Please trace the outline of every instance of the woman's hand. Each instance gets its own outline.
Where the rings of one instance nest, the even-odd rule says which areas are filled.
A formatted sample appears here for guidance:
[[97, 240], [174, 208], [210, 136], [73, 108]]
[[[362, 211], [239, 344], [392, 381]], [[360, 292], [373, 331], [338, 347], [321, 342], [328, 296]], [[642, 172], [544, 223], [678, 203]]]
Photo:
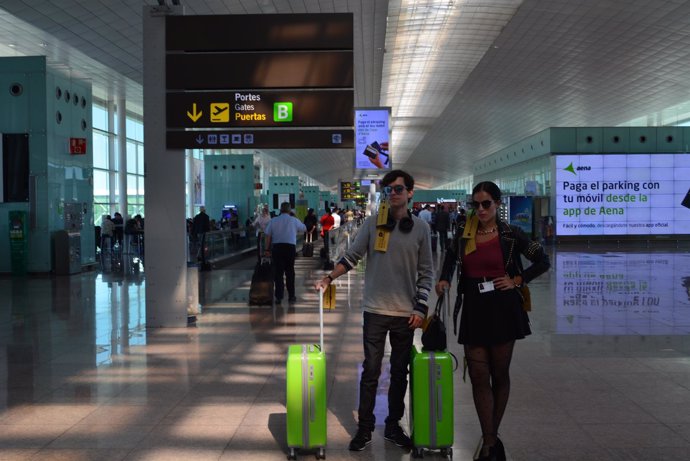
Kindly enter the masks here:
[[502, 276], [504, 277], [494, 278], [493, 281], [495, 289], [504, 290], [510, 290], [516, 288], [516, 284], [512, 278], [507, 275]]
[[437, 295], [440, 296], [444, 293], [445, 290], [449, 290], [450, 286], [449, 282], [444, 280], [440, 280], [436, 285], [435, 288]]

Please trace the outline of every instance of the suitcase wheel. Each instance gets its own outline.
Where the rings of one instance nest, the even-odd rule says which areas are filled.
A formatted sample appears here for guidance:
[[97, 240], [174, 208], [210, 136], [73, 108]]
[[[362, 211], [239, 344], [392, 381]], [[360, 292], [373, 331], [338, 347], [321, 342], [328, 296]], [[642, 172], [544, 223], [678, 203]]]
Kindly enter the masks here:
[[318, 459], [326, 459], [325, 448], [321, 447], [320, 449], [319, 447], [316, 457]]
[[420, 448], [416, 447], [413, 449], [412, 456], [414, 458], [422, 458], [424, 457], [423, 448]]
[[289, 452], [287, 458], [289, 460], [295, 460], [297, 459], [296, 450], [295, 448], [289, 448]]
[[441, 449], [441, 455], [449, 460], [452, 460], [452, 448], [443, 448], [445, 449]]

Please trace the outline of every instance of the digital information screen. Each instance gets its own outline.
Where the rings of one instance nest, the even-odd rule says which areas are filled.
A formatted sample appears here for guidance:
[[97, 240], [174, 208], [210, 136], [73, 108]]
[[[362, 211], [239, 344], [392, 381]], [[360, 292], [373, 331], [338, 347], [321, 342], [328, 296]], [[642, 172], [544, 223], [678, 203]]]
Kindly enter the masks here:
[[681, 204], [690, 188], [690, 154], [623, 154], [555, 155], [556, 209], [556, 234], [560, 236], [603, 235], [657, 235], [690, 234], [690, 209]]
[[392, 165], [390, 154], [390, 108], [386, 107], [379, 108], [355, 108], [355, 170], [390, 170]]
[[690, 253], [611, 253], [597, 254], [559, 251], [555, 257], [556, 291], [556, 334], [598, 335], [690, 335]]

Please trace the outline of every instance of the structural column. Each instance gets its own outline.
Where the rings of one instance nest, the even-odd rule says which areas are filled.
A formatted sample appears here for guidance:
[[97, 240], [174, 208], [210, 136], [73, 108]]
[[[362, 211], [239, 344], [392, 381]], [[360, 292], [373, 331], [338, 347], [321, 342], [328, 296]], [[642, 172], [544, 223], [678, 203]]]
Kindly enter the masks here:
[[[121, 206], [121, 197], [116, 196], [115, 191], [119, 189], [120, 186], [119, 171], [114, 168], [120, 162], [116, 162], [116, 159], [119, 159], [119, 153], [115, 151], [115, 125], [114, 121], [115, 111], [115, 104], [110, 100], [109, 100], [106, 107], [107, 113], [107, 132], [108, 148], [109, 188], [109, 203], [111, 204], [108, 210], [108, 214], [113, 215], [116, 210], [122, 213]], [[116, 183], [119, 188], [114, 187]]]
[[125, 98], [120, 98], [117, 102], [116, 110], [118, 123], [118, 129], [117, 133], [118, 139], [118, 177], [119, 199], [119, 210], [125, 220], [127, 220], [128, 216], [127, 163], [127, 143], [126, 120], [126, 107]]
[[185, 159], [184, 150], [170, 150], [166, 149], [165, 50], [165, 16], [172, 14], [184, 14], [181, 6], [167, 6], [153, 7], [145, 6], [143, 12], [144, 112], [146, 223], [146, 317], [147, 327], [181, 327], [187, 324], [186, 280], [187, 276], [186, 257], [185, 200]]

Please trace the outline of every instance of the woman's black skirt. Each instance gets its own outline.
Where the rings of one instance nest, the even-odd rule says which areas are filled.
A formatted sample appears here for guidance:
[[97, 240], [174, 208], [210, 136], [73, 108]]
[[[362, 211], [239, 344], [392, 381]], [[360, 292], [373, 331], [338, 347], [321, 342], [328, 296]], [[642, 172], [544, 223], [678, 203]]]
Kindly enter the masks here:
[[528, 315], [522, 308], [522, 299], [517, 290], [495, 290], [480, 294], [478, 283], [484, 279], [463, 278], [462, 284], [463, 300], [458, 338], [459, 343], [469, 345], [489, 346], [496, 345], [523, 338], [531, 333]]

